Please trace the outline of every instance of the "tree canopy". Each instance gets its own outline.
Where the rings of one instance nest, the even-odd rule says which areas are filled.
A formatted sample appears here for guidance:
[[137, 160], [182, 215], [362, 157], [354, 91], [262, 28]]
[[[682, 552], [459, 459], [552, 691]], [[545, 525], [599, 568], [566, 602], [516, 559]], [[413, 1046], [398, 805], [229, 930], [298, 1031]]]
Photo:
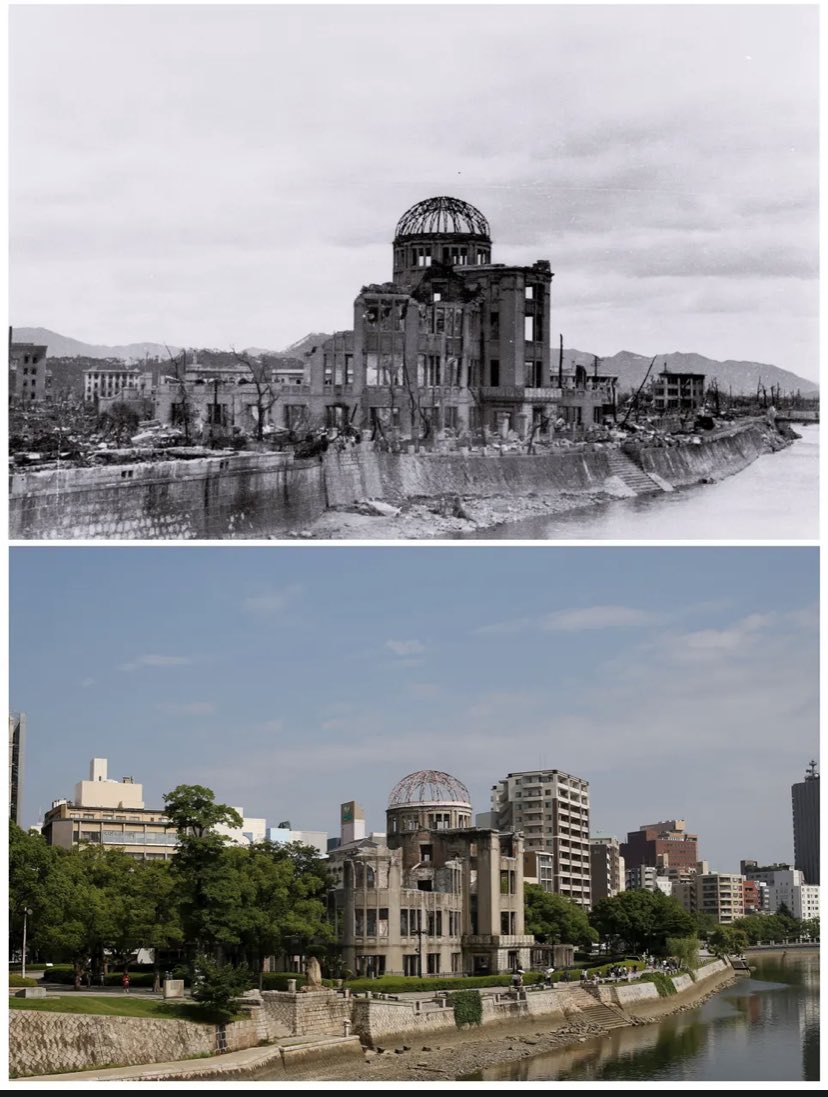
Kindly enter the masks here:
[[617, 946], [624, 946], [637, 953], [650, 952], [661, 955], [667, 954], [667, 937], [681, 938], [693, 936], [695, 929], [695, 921], [678, 900], [661, 892], [641, 889], [625, 891], [613, 897], [599, 900], [594, 906], [589, 919], [603, 939]]
[[550, 944], [568, 943], [586, 949], [599, 938], [597, 932], [590, 926], [588, 916], [582, 907], [565, 897], [546, 891], [537, 885], [526, 884], [525, 889], [525, 932], [544, 938]]

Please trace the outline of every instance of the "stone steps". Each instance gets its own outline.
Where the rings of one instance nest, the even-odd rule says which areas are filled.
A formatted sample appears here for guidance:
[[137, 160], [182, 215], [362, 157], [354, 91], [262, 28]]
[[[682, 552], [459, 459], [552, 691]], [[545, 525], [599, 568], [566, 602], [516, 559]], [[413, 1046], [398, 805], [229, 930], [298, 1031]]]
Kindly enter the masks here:
[[612, 1029], [629, 1025], [629, 1020], [617, 1008], [604, 1003], [596, 1004], [582, 1012], [581, 1017], [589, 1023], [595, 1024], [607, 1029]]
[[661, 485], [635, 464], [630, 457], [619, 450], [609, 450], [609, 464], [611, 473], [617, 476], [638, 495], [658, 492], [664, 490]]

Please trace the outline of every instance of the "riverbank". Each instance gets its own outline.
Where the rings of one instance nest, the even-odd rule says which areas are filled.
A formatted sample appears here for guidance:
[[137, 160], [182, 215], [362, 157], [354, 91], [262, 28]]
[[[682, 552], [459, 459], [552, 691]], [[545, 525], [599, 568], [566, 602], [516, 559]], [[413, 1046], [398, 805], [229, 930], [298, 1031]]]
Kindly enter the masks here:
[[[475, 1028], [435, 1033], [432, 1038], [413, 1037], [406, 1042], [397, 1040], [383, 1047], [383, 1051], [366, 1051], [362, 1062], [357, 1058], [350, 1061], [316, 1066], [310, 1062], [285, 1076], [293, 1080], [384, 1081], [417, 1082], [454, 1081], [490, 1067], [515, 1062], [608, 1036], [615, 1029], [571, 1016], [552, 1025], [545, 1024], [542, 1017]], [[739, 978], [728, 968], [670, 998], [659, 998], [624, 1007], [627, 1026], [646, 1025], [676, 1013], [691, 1011]], [[254, 1073], [248, 1076], [251, 1081], [263, 1077]]]
[[13, 539], [244, 539], [417, 539], [462, 537], [509, 524], [546, 519], [606, 503], [672, 493], [674, 488], [714, 482], [739, 472], [761, 456], [788, 447], [792, 442], [763, 420], [750, 419], [722, 426], [710, 432], [651, 440], [554, 444], [535, 454], [502, 451], [502, 447], [410, 453], [383, 453], [364, 445], [303, 460], [285, 453], [247, 453], [109, 467], [16, 471], [10, 476], [9, 527]]
[[[744, 470], [759, 457], [789, 448], [799, 436], [786, 429], [782, 434], [763, 420], [751, 419], [720, 427], [712, 433], [687, 436], [670, 444], [586, 444], [535, 456], [519, 455], [438, 454], [402, 455], [349, 454], [326, 457], [326, 480], [329, 492], [329, 508], [310, 525], [289, 535], [304, 539], [447, 539], [479, 536], [481, 531], [521, 529], [521, 524], [540, 526], [544, 521], [644, 496], [656, 496], [697, 485], [716, 483]], [[372, 499], [380, 504], [372, 509]]]

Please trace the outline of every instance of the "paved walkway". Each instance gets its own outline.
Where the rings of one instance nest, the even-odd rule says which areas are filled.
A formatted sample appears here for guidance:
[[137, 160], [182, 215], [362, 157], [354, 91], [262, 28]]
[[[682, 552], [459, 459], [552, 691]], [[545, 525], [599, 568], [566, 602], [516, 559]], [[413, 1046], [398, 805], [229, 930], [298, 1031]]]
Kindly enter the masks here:
[[326, 1060], [347, 1055], [362, 1057], [362, 1048], [357, 1036], [342, 1037], [320, 1036], [316, 1037], [286, 1037], [272, 1044], [208, 1057], [199, 1057], [163, 1063], [152, 1063], [122, 1067], [97, 1069], [14, 1079], [19, 1082], [48, 1082], [71, 1081], [83, 1083], [90, 1081], [150, 1081], [174, 1078], [214, 1078], [231, 1077], [281, 1063], [290, 1068], [307, 1060]]
[[194, 1074], [203, 1075], [219, 1075], [262, 1067], [272, 1060], [280, 1058], [282, 1053], [281, 1045], [270, 1045], [223, 1054], [216, 1057], [191, 1059], [179, 1061], [64, 1073], [13, 1079], [12, 1082], [49, 1082], [72, 1081], [76, 1082], [130, 1080], [137, 1081], [189, 1076]]

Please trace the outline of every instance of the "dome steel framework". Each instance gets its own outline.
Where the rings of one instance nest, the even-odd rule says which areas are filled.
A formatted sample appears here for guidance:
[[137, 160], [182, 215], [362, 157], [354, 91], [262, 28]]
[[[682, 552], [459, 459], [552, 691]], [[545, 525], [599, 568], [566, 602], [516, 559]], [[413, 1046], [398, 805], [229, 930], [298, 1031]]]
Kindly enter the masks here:
[[388, 808], [394, 808], [410, 805], [451, 802], [471, 808], [469, 791], [464, 784], [452, 776], [442, 771], [423, 770], [409, 774], [396, 784], [389, 797]]
[[447, 196], [439, 196], [420, 201], [404, 213], [396, 226], [395, 239], [402, 237], [438, 234], [451, 234], [480, 237], [488, 242], [490, 238], [490, 228], [488, 222], [482, 213], [469, 203]]

